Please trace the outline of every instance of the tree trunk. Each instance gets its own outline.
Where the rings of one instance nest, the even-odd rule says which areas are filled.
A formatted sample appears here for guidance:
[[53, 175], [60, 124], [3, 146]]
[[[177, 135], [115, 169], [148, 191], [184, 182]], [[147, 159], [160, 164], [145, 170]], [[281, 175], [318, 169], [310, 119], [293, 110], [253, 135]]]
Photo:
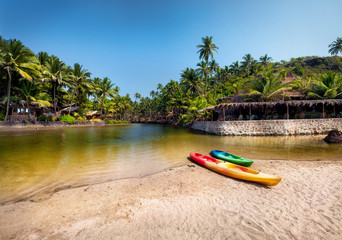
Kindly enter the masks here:
[[3, 120], [8, 121], [8, 116], [10, 104], [10, 98], [11, 82], [12, 78], [10, 69], [8, 68], [10, 67], [7, 67], [8, 77], [7, 93], [7, 97], [6, 112], [5, 119]]
[[73, 92], [70, 105], [69, 108], [69, 114], [70, 116], [71, 108], [73, 103], [74, 93], [75, 95], [75, 90], [74, 88]]
[[101, 107], [101, 114], [104, 114], [102, 112], [104, 103], [105, 95], [102, 100]]
[[57, 84], [53, 83], [53, 95], [54, 107], [54, 111], [56, 115], [56, 85]]

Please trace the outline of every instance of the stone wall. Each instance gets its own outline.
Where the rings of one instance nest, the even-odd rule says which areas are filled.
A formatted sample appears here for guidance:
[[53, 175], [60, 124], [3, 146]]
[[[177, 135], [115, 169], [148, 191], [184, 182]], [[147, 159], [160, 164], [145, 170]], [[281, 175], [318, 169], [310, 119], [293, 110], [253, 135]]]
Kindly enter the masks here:
[[333, 129], [337, 129], [342, 132], [342, 118], [330, 118], [328, 119], [302, 119], [280, 120], [262, 120], [240, 121], [200, 121], [194, 122], [191, 128], [202, 131], [218, 135], [252, 135], [256, 136], [271, 135], [289, 135], [312, 134], [317, 134], [326, 133]]

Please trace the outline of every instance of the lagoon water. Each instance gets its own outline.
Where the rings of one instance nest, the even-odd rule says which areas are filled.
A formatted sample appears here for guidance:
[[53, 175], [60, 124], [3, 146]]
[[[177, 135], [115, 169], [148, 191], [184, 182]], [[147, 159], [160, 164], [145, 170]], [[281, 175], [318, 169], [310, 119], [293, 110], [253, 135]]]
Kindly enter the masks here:
[[104, 182], [116, 179], [142, 176], [155, 173], [167, 168], [189, 163], [188, 157], [190, 152], [196, 152], [207, 154], [214, 149], [222, 150], [251, 159], [258, 159], [269, 160], [274, 159], [297, 160], [342, 160], [342, 148], [338, 145], [329, 145], [321, 140], [325, 137], [321, 135], [309, 136], [279, 136], [275, 137], [223, 136], [209, 135], [182, 128], [158, 125], [138, 124], [118, 126], [72, 128], [41, 130], [30, 130], [0, 131], [0, 204], [8, 202], [27, 198], [37, 194], [53, 192], [60, 189]]

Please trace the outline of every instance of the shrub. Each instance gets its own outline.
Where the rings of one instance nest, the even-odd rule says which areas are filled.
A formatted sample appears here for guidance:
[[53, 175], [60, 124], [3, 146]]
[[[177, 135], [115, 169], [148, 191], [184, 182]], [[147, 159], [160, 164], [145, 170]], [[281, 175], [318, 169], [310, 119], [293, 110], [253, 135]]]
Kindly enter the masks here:
[[38, 120], [41, 121], [47, 121], [48, 119], [49, 118], [45, 115], [42, 115], [38, 117]]
[[73, 117], [69, 115], [62, 115], [60, 119], [60, 121], [69, 123], [70, 124], [74, 124], [76, 123], [76, 119]]
[[78, 116], [77, 121], [82, 122], [86, 122], [87, 120], [81, 117], [79, 117]]
[[83, 117], [84, 115], [84, 113], [85, 109], [83, 108], [79, 108], [79, 113], [78, 111], [79, 115], [79, 116]]
[[104, 119], [104, 120], [106, 123], [111, 125], [116, 124], [127, 124], [131, 122], [127, 121], [120, 121], [114, 120]]
[[0, 112], [0, 121], [3, 121], [5, 118], [5, 114], [2, 112]]

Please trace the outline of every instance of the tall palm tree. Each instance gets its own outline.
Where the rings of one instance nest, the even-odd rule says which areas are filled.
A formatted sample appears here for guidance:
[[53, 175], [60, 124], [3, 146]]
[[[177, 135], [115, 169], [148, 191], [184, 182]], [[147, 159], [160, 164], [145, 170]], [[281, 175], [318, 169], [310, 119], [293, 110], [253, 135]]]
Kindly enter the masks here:
[[110, 81], [108, 77], [106, 77], [100, 82], [99, 87], [99, 94], [102, 99], [101, 106], [101, 114], [103, 114], [103, 111], [102, 113], [104, 103], [107, 96], [109, 97], [113, 97], [118, 94], [119, 89], [116, 87], [115, 89], [114, 86], [115, 84]]
[[[213, 51], [217, 52], [218, 54], [218, 48], [212, 41], [212, 36], [207, 36], [204, 38], [202, 38], [202, 44], [197, 45], [198, 50], [199, 49], [197, 53], [200, 53], [199, 58], [205, 60], [206, 65], [208, 65], [209, 61], [209, 58], [213, 59]], [[209, 76], [206, 76], [205, 80], [205, 84], [204, 95], [206, 95], [207, 81], [207, 77]]]
[[328, 99], [341, 98], [342, 96], [342, 73], [328, 72], [322, 75], [321, 75], [319, 79], [317, 80], [312, 80], [310, 85], [311, 85], [307, 91], [308, 96], [315, 99]]
[[204, 96], [206, 96], [207, 88], [207, 84], [208, 80], [207, 82], [208, 77], [210, 74], [211, 73], [210, 68], [206, 62], [205, 61], [201, 61], [201, 62], [196, 65], [200, 68], [195, 69], [197, 70], [197, 71], [204, 81]]
[[[73, 95], [76, 94], [79, 105], [81, 106], [83, 102], [82, 101], [84, 98], [85, 93], [86, 95], [86, 91], [91, 91], [89, 90], [93, 87], [90, 80], [90, 72], [88, 72], [88, 70], [83, 68], [83, 66], [78, 63], [75, 63], [73, 68], [72, 68], [70, 72], [70, 76], [74, 90]], [[73, 102], [73, 98], [72, 96], [72, 100]]]
[[54, 112], [56, 113], [57, 100], [56, 93], [58, 91], [58, 87], [59, 87], [64, 84], [67, 84], [66, 80], [68, 72], [68, 68], [66, 64], [57, 57], [53, 55], [45, 62], [45, 67], [43, 71], [43, 78], [52, 84], [52, 96], [54, 108]]
[[22, 77], [30, 81], [35, 77], [39, 77], [41, 75], [39, 71], [39, 66], [37, 63], [37, 59], [33, 52], [22, 44], [21, 41], [13, 40], [4, 40], [0, 37], [0, 67], [4, 69], [8, 73], [7, 92], [7, 99], [6, 110], [5, 121], [8, 120], [8, 116], [10, 104], [11, 92], [12, 73], [15, 72], [19, 73]]
[[335, 56], [339, 54], [337, 53], [341, 53], [342, 55], [342, 38], [339, 37], [329, 45], [329, 52], [331, 55], [335, 55]]
[[242, 63], [244, 67], [247, 72], [248, 80], [249, 78], [249, 77], [251, 65], [254, 59], [253, 58], [251, 55], [252, 54], [245, 54], [247, 55], [243, 56], [243, 60], [244, 60]]
[[213, 60], [213, 51], [217, 52], [218, 48], [212, 41], [212, 36], [207, 36], [204, 38], [202, 38], [202, 44], [197, 45], [197, 49], [198, 47], [199, 49], [197, 53], [200, 53], [199, 59], [204, 59], [206, 62], [207, 63], [209, 62], [209, 58], [212, 58]]

